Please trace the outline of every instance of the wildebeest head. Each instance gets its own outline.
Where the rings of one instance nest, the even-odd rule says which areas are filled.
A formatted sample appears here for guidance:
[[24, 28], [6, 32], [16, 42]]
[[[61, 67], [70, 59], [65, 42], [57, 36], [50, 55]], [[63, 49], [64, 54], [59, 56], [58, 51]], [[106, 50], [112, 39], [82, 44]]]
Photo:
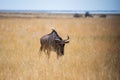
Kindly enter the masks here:
[[64, 56], [64, 47], [66, 43], [69, 43], [68, 39], [69, 41], [69, 37], [68, 35], [67, 39], [64, 40], [60, 39], [62, 40], [58, 39], [55, 39], [56, 46], [57, 50], [56, 48], [58, 55], [62, 56], [63, 54]]

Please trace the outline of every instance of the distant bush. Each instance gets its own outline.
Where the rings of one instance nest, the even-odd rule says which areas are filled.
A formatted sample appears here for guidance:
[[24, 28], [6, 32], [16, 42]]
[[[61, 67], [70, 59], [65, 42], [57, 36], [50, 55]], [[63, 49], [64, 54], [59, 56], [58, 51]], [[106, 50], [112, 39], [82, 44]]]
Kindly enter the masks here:
[[108, 16], [104, 14], [103, 14], [101, 15], [100, 16], [100, 17], [105, 18]]
[[78, 13], [74, 14], [75, 19], [76, 18], [79, 18], [80, 16], [80, 14], [76, 14]]

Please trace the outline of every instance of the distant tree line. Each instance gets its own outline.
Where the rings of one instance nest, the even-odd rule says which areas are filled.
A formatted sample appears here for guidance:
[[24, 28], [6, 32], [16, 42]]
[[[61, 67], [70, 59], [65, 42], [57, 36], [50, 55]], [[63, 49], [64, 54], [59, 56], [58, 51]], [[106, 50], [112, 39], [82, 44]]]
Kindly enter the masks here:
[[[85, 18], [90, 17], [95, 17], [91, 14], [89, 13], [91, 12], [86, 11], [84, 15]], [[72, 16], [76, 18], [82, 17], [82, 15], [78, 13], [76, 13]], [[100, 14], [99, 17], [104, 18], [108, 17], [107, 16], [106, 14]]]

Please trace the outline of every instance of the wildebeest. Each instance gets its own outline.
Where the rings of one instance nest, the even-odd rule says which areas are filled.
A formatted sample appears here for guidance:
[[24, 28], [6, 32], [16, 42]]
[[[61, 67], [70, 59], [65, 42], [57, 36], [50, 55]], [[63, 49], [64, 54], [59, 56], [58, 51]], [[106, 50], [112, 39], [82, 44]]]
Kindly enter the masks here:
[[42, 50], [43, 51], [47, 53], [49, 59], [50, 55], [51, 50], [52, 51], [55, 51], [57, 54], [57, 58], [60, 56], [64, 55], [64, 47], [66, 43], [69, 43], [68, 39], [69, 41], [69, 35], [67, 39], [63, 40], [53, 28], [52, 31], [52, 32], [48, 34], [43, 36], [43, 37], [40, 38], [40, 42], [41, 46], [40, 49], [40, 54]]
[[85, 17], [93, 17], [88, 11], [85, 13]]

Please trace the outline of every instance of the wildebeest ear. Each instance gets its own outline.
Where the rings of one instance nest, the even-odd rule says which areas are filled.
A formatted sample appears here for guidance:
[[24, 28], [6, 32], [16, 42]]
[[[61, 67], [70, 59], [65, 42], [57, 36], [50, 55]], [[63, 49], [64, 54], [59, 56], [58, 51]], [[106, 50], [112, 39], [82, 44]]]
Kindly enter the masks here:
[[65, 41], [65, 43], [69, 43], [69, 41]]
[[57, 43], [60, 43], [60, 40], [59, 39], [55, 39], [56, 44]]

